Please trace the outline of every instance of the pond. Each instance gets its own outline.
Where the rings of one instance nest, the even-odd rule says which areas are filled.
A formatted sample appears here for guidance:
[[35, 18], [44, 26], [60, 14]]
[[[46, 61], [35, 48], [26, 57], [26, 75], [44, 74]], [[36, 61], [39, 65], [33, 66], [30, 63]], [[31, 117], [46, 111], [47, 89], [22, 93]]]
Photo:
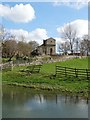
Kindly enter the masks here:
[[2, 112], [2, 117], [5, 118], [88, 118], [88, 105], [87, 101], [77, 96], [71, 96], [73, 95], [67, 96], [69, 95], [63, 95], [61, 94], [48, 91], [44, 91], [36, 90], [28, 88], [17, 87], [9, 86], [3, 86], [3, 95]]

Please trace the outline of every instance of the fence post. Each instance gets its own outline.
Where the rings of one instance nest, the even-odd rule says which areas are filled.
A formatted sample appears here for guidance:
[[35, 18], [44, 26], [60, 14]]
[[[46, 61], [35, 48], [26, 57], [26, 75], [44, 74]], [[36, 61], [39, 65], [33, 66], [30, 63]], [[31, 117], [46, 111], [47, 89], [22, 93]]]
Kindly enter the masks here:
[[87, 77], [87, 81], [89, 79], [88, 74], [88, 70], [86, 68]]
[[56, 66], [55, 70], [56, 68], [55, 73], [56, 71], [55, 76], [57, 73], [57, 64]]
[[78, 71], [75, 67], [75, 76], [78, 77]]
[[65, 69], [65, 78], [67, 75], [66, 70], [66, 66]]

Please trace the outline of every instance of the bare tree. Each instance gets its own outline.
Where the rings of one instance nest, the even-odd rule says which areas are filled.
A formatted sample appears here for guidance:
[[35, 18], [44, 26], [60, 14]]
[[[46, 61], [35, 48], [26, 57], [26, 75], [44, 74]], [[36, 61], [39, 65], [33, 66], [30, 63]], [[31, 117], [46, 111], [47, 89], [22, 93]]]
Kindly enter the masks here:
[[25, 57], [25, 56], [29, 57], [31, 52], [31, 45], [30, 44], [23, 41], [19, 41], [18, 44], [18, 53], [20, 57]]
[[[3, 34], [4, 29], [2, 25], [0, 23], [0, 59], [2, 56], [2, 37], [1, 37]], [[0, 61], [1, 63], [1, 59]]]
[[[0, 27], [0, 39], [1, 43], [0, 41], [0, 47], [2, 43], [2, 56], [8, 58], [9, 58], [9, 60], [13, 59], [11, 58], [15, 56], [18, 58], [19, 57], [30, 57], [31, 51], [35, 49], [38, 45], [39, 44], [35, 41], [32, 41], [28, 43], [26, 42], [24, 41], [26, 41], [24, 36], [22, 35], [19, 42], [16, 42], [16, 37], [13, 35], [12, 35], [7, 31], [5, 29], [1, 24]], [[1, 55], [1, 50], [0, 53]]]
[[36, 49], [39, 45], [36, 41], [30, 41], [29, 44], [31, 45], [32, 49], [32, 51]]
[[62, 29], [61, 34], [64, 39], [70, 44], [70, 50], [73, 55], [74, 47], [73, 49], [74, 45], [74, 44], [77, 38], [77, 33], [75, 29], [73, 28], [71, 24], [68, 24], [67, 26]]
[[2, 39], [2, 37], [5, 31], [4, 27], [2, 27], [4, 26], [0, 24], [0, 42]]
[[0, 42], [2, 42], [2, 45], [5, 40], [10, 40], [16, 37], [14, 35], [10, 35], [12, 34], [6, 30], [3, 25], [0, 24]]
[[0, 44], [2, 52], [2, 57], [8, 57], [9, 59], [10, 61], [15, 54], [17, 49], [17, 43], [15, 39], [15, 36], [11, 35], [8, 31], [7, 32], [3, 25], [0, 24], [0, 42], [1, 46]]
[[90, 50], [90, 41], [88, 35], [84, 35], [83, 37], [83, 41], [82, 39], [80, 47], [81, 55], [82, 55], [86, 54], [88, 57]]
[[63, 42], [65, 43], [62, 43], [58, 45], [58, 49], [59, 53], [61, 52], [66, 55], [67, 55], [68, 51], [69, 49], [70, 51], [70, 46], [68, 42]]
[[23, 35], [22, 38], [21, 36], [22, 40], [18, 42], [18, 52], [19, 56], [24, 57], [25, 57], [25, 56], [29, 58], [31, 54], [32, 51], [36, 49], [39, 44], [35, 41], [31, 41], [27, 43], [26, 41], [25, 43], [25, 39]]
[[12, 40], [6, 40], [2, 45], [2, 56], [10, 59], [8, 60], [11, 61], [12, 57], [14, 57], [15, 54], [17, 50], [17, 43], [14, 39]]

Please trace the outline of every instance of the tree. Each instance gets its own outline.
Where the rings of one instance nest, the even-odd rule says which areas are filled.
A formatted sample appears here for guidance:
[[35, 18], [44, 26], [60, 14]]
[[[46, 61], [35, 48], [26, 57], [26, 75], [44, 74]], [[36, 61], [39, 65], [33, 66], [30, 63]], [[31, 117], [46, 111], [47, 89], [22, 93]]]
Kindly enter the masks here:
[[2, 56], [10, 59], [9, 60], [10, 62], [13, 56], [14, 58], [14, 56], [17, 51], [17, 43], [14, 39], [12, 40], [6, 40], [2, 45]]
[[37, 48], [39, 45], [36, 41], [30, 41], [29, 43], [31, 46], [31, 55], [34, 56], [39, 55]]
[[10, 40], [16, 37], [14, 35], [10, 35], [12, 34], [10, 33], [5, 29], [3, 25], [0, 24], [0, 42], [2, 42], [2, 45], [5, 40]]
[[75, 47], [76, 53], [78, 53], [80, 49], [79, 50], [80, 46], [80, 38], [77, 37]]
[[31, 45], [32, 49], [32, 51], [36, 49], [39, 45], [36, 41], [30, 41], [29, 44]]
[[[13, 56], [13, 52], [12, 52], [14, 50], [15, 51], [16, 44], [15, 46], [13, 46], [15, 42], [16, 43], [16, 41], [15, 41], [15, 36], [12, 35], [7, 31], [2, 24], [0, 24], [0, 46], [1, 46], [1, 48], [0, 51], [2, 51], [2, 55], [4, 58], [6, 56], [10, 57], [10, 61], [12, 57], [11, 56]], [[12, 45], [13, 47], [11, 47]], [[11, 52], [9, 53], [9, 51]], [[9, 45], [9, 44], [11, 44]], [[10, 41], [9, 40], [10, 40]], [[11, 55], [10, 54], [11, 54]]]
[[[16, 56], [17, 60], [19, 57], [30, 57], [31, 51], [33, 51], [38, 45], [39, 44], [35, 41], [32, 41], [28, 43], [26, 42], [25, 41], [25, 37], [22, 35], [19, 42], [16, 42], [16, 37], [15, 36], [11, 34], [7, 31], [6, 30], [1, 24], [0, 27], [0, 39], [1, 43], [0, 41], [0, 47], [2, 43], [2, 48], [1, 46], [2, 50], [2, 56], [7, 58], [8, 57], [10, 61], [12, 58], [12, 57]], [[1, 55], [1, 50], [0, 53]]]
[[70, 48], [70, 46], [68, 42], [64, 42], [59, 45], [58, 46], [58, 51], [64, 53], [66, 56], [68, 52], [68, 51]]
[[26, 57], [24, 56], [30, 57], [31, 49], [31, 45], [30, 44], [23, 41], [19, 41], [18, 44], [18, 53], [20, 57]]
[[73, 28], [71, 24], [67, 24], [67, 26], [62, 29], [61, 32], [62, 37], [68, 42], [70, 46], [70, 50], [73, 55], [74, 48], [74, 44], [77, 38], [77, 33], [75, 29]]
[[37, 48], [38, 44], [36, 41], [30, 41], [29, 43], [25, 42], [25, 38], [23, 37], [22, 36], [22, 41], [19, 41], [18, 44], [18, 53], [20, 57], [26, 57], [24, 56], [29, 57], [30, 57], [32, 51], [33, 51]]
[[83, 41], [82, 39], [80, 46], [81, 55], [82, 55], [86, 54], [88, 57], [90, 50], [90, 41], [88, 35], [84, 35], [83, 37]]
[[17, 44], [15, 38], [15, 36], [11, 35], [4, 27], [4, 26], [0, 24], [0, 48], [1, 46], [0, 52], [0, 54], [2, 50], [2, 57], [9, 57], [9, 60], [11, 60], [11, 58], [15, 55], [17, 48]]
[[3, 25], [0, 24], [0, 43], [2, 41], [3, 37], [2, 37], [4, 34], [5, 30], [3, 26]]
[[[0, 23], [0, 59], [2, 56], [2, 37], [1, 37], [3, 33], [3, 29], [4, 30], [2, 25]], [[0, 62], [1, 62], [1, 61], [0, 60]]]

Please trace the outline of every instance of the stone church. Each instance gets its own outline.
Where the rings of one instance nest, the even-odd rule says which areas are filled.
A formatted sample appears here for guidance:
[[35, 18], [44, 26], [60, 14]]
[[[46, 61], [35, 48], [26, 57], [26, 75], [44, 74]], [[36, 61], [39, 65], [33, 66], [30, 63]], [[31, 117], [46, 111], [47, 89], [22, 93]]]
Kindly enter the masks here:
[[40, 46], [38, 46], [37, 51], [39, 54], [40, 55], [55, 55], [56, 53], [56, 40], [52, 38], [47, 38], [49, 39], [43, 40], [43, 44]]

